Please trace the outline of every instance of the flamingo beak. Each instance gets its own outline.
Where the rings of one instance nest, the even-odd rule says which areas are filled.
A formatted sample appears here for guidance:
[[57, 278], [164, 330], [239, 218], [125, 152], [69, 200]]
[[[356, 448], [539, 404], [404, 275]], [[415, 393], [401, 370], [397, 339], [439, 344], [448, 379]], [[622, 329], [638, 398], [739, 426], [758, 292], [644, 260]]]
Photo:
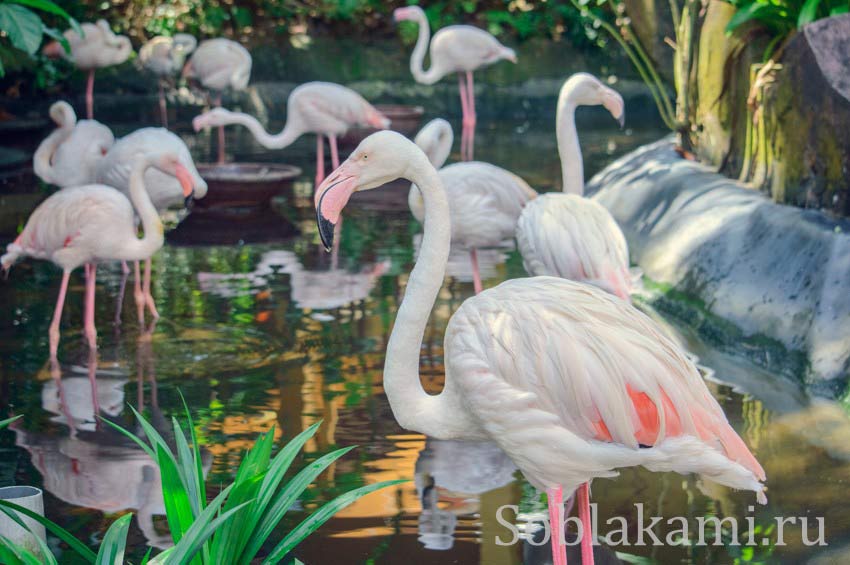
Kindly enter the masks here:
[[191, 207], [194, 195], [194, 181], [191, 174], [186, 167], [178, 163], [175, 167], [175, 175], [179, 182], [180, 182], [185, 200], [184, 201], [187, 208]]
[[201, 131], [205, 126], [203, 116], [203, 114], [193, 117], [192, 124], [193, 128], [196, 133]]
[[52, 41], [45, 45], [45, 46], [42, 50], [43, 55], [49, 58], [54, 59], [61, 57], [63, 50], [61, 44], [57, 41]]
[[398, 8], [393, 12], [393, 18], [395, 22], [405, 21], [410, 19], [411, 15], [411, 9], [404, 7]]
[[359, 166], [348, 160], [322, 182], [316, 190], [314, 199], [317, 213], [317, 223], [320, 237], [326, 251], [330, 251], [333, 245], [335, 227], [339, 222], [341, 212], [358, 186], [359, 176]]
[[603, 105], [618, 122], [621, 128], [623, 128], [625, 119], [624, 108], [624, 102], [620, 94], [613, 90], [609, 89], [602, 95], [602, 101]]

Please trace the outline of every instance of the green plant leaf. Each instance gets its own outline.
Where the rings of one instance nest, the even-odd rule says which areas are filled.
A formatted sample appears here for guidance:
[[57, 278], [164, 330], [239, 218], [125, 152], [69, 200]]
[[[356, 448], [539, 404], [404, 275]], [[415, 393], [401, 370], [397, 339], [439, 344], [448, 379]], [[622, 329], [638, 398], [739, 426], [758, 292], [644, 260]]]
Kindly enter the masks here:
[[[16, 557], [26, 564], [34, 563], [40, 565], [57, 565], [56, 559], [52, 552], [41, 537], [33, 533], [31, 528], [16, 514], [6, 508], [0, 507], [0, 511], [23, 529], [33, 534], [33, 538], [39, 546], [39, 552], [40, 558], [26, 548], [16, 545], [10, 540], [6, 540], [8, 549], [16, 553]], [[1, 536], [0, 540], [5, 540]], [[5, 563], [5, 560], [0, 562]]]
[[19, 415], [14, 417], [13, 417], [0, 421], [0, 429], [2, 429], [6, 427], [15, 421], [23, 417], [23, 415]]
[[193, 516], [198, 516], [205, 505], [205, 494], [201, 492], [201, 484], [198, 484], [193, 454], [188, 445], [185, 434], [176, 418], [172, 418], [172, 423], [174, 430], [175, 440], [177, 447], [177, 460], [178, 466], [182, 480], [185, 486], [191, 507]]
[[63, 47], [64, 51], [68, 54], [71, 52], [70, 45], [68, 41], [63, 34], [54, 28], [44, 26], [44, 34], [50, 37], [55, 40]]
[[322, 525], [335, 514], [360, 498], [372, 492], [394, 485], [407, 482], [406, 480], [392, 480], [365, 486], [342, 494], [315, 511], [290, 532], [284, 538], [272, 551], [263, 562], [263, 564], [273, 564], [278, 562], [304, 539]]
[[736, 11], [728, 23], [726, 29], [727, 34], [730, 34], [743, 25], [747, 23], [760, 23], [775, 29], [790, 28], [794, 27], [792, 22], [788, 21], [785, 9], [777, 5], [758, 2], [754, 2]]
[[89, 563], [95, 563], [96, 557], [95, 553], [78, 540], [69, 532], [57, 524], [46, 518], [28, 509], [6, 500], [0, 500], [0, 510], [10, 516], [15, 516], [6, 509], [10, 509], [34, 520], [45, 527], [49, 531], [66, 543], [77, 553]]
[[844, 14], [850, 12], [850, 3], [846, 4], [840, 5], [834, 7], [830, 9], [830, 16], [834, 16]]
[[38, 15], [24, 6], [8, 3], [0, 3], [0, 29], [7, 34], [12, 45], [17, 48], [31, 55], [36, 53], [41, 43], [44, 27]]
[[817, 12], [822, 0], [806, 0], [801, 9], [797, 21], [797, 27], [800, 28], [809, 23], [817, 19]]
[[97, 556], [96, 565], [123, 565], [125, 549], [130, 522], [133, 516], [132, 514], [126, 514], [113, 522], [107, 531], [101, 543]]
[[182, 480], [173, 456], [163, 445], [156, 445], [157, 455], [156, 460], [160, 470], [164, 503], [169, 528], [173, 541], [177, 544], [183, 536], [190, 528], [195, 517], [192, 512], [191, 504], [185, 485]]

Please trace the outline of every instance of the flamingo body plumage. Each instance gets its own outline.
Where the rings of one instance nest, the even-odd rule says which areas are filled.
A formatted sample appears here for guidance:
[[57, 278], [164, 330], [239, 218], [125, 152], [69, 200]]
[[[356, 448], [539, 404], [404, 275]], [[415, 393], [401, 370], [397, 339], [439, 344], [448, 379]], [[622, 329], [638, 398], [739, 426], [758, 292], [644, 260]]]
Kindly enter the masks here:
[[181, 71], [185, 63], [186, 58], [194, 51], [197, 45], [197, 41], [191, 34], [176, 34], [172, 36], [156, 36], [145, 43], [139, 51], [139, 60], [143, 68], [161, 78], [170, 78]]
[[247, 87], [250, 77], [252, 65], [252, 58], [247, 49], [237, 42], [224, 38], [215, 38], [201, 42], [194, 51], [183, 69], [184, 76], [196, 79], [206, 89], [220, 92], [228, 89], [243, 90]]

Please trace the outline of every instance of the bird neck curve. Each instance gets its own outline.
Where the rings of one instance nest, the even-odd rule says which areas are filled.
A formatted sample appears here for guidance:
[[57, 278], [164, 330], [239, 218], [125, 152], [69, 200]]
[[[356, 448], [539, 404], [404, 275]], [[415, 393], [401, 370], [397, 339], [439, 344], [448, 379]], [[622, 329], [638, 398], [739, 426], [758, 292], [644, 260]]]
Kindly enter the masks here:
[[437, 173], [423, 153], [417, 151], [405, 177], [420, 188], [425, 210], [424, 234], [417, 261], [410, 275], [387, 347], [384, 374], [384, 388], [396, 419], [402, 427], [441, 439], [459, 439], [473, 435], [477, 425], [468, 417], [456, 385], [447, 373], [443, 391], [437, 395], [430, 395], [422, 387], [419, 372], [421, 346], [429, 317], [443, 283], [450, 248], [451, 226], [447, 196]]
[[577, 105], [571, 98], [572, 89], [564, 88], [559, 95], [556, 118], [556, 131], [558, 148], [562, 171], [562, 189], [564, 193], [583, 195], [584, 185], [583, 161], [575, 121], [575, 112]]
[[232, 124], [241, 125], [247, 128], [256, 140], [259, 143], [268, 149], [282, 149], [290, 145], [303, 133], [296, 125], [292, 115], [288, 115], [285, 127], [277, 134], [270, 134], [260, 123], [256, 118], [244, 113], [234, 112], [224, 124]]
[[419, 27], [418, 38], [410, 59], [410, 70], [415, 80], [421, 84], [431, 85], [437, 82], [442, 76], [433, 59], [431, 61], [431, 66], [427, 71], [423, 69], [426, 51], [428, 50], [431, 35], [429, 22], [424, 12], [418, 12], [416, 16], [416, 21]]
[[74, 127], [61, 126], [56, 129], [46, 138], [40, 143], [33, 157], [33, 170], [38, 177], [48, 184], [61, 184], [62, 179], [55, 172], [55, 165], [53, 162], [53, 158], [60, 145], [68, 140], [73, 131]]
[[129, 187], [130, 199], [142, 224], [144, 234], [142, 238], [136, 240], [136, 244], [129, 249], [129, 255], [122, 258], [126, 260], [139, 260], [148, 258], [161, 248], [164, 242], [164, 235], [163, 226], [159, 215], [152, 202], [145, 186], [144, 175], [147, 169], [153, 166], [153, 156], [146, 159], [139, 159], [134, 165], [130, 176]]

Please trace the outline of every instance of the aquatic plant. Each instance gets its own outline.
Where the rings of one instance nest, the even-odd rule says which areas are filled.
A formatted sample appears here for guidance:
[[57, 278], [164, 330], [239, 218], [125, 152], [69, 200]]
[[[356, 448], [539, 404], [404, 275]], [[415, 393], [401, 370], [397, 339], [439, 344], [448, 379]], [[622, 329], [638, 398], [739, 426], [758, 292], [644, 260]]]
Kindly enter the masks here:
[[[287, 482], [283, 480], [297, 454], [320, 426], [318, 422], [297, 435], [273, 456], [274, 429], [260, 435], [242, 460], [233, 482], [208, 503], [206, 498], [207, 486], [202, 467], [200, 450], [191, 417], [186, 407], [187, 433], [176, 418], [172, 418], [176, 452], [142, 415], [133, 409], [145, 437], [141, 437], [107, 420], [103, 421], [140, 446], [156, 463], [160, 470], [168, 526], [175, 545], [144, 562], [152, 564], [205, 564], [219, 563], [252, 564], [275, 529], [308, 487], [327, 467], [352, 450], [354, 446], [338, 449], [310, 463]], [[123, 516], [111, 524], [97, 555], [59, 525], [13, 503], [0, 500], [0, 510], [22, 524], [9, 510], [15, 510], [43, 525], [89, 563], [122, 563], [131, 513]], [[368, 485], [343, 493], [313, 512], [285, 535], [262, 559], [261, 563], [277, 563], [302, 541], [340, 510], [369, 493], [405, 481], [395, 480]], [[30, 552], [0, 539], [0, 561], [16, 565], [44, 562]], [[48, 563], [57, 563], [42, 541], [41, 551]]]
[[70, 24], [78, 33], [82, 33], [76, 21], [62, 8], [50, 0], [3, 0], [0, 4], [0, 48], [0, 78], [5, 76], [5, 66], [10, 64], [14, 67], [18, 67], [35, 56], [45, 35], [58, 40], [67, 52], [70, 48], [67, 41], [56, 28], [46, 25], [39, 12], [51, 15]]

